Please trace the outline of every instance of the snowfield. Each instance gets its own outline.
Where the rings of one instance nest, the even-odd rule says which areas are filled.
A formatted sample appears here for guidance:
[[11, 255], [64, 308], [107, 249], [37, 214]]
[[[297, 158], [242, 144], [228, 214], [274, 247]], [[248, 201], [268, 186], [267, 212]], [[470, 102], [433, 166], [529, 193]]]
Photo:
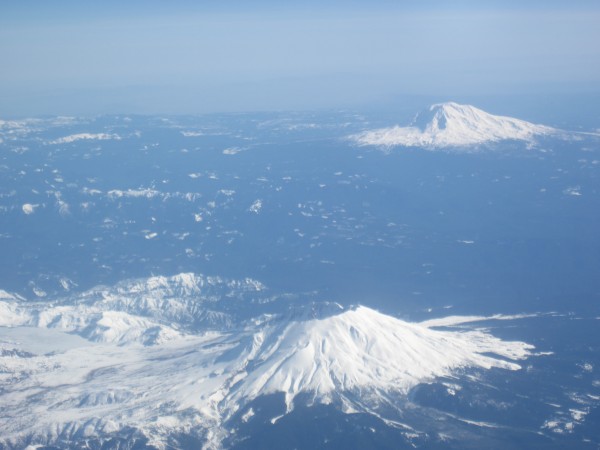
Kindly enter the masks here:
[[100, 133], [78, 133], [66, 136], [50, 141], [49, 144], [55, 145], [75, 142], [81, 140], [120, 140], [121, 138], [118, 134]]
[[35, 303], [4, 292], [0, 299], [0, 400], [3, 410], [0, 427], [3, 431], [0, 443], [10, 448], [70, 441], [96, 436], [108, 436], [129, 426], [138, 430], [159, 448], [165, 448], [169, 434], [190, 433], [204, 440], [210, 448], [218, 447], [227, 434], [225, 424], [253, 400], [270, 393], [284, 393], [288, 413], [294, 408], [294, 399], [302, 392], [311, 403], [333, 404], [345, 412], [362, 411], [383, 417], [398, 395], [404, 395], [417, 384], [470, 368], [519, 370], [518, 361], [528, 357], [534, 347], [522, 342], [505, 342], [481, 330], [457, 330], [433, 328], [437, 323], [409, 323], [362, 306], [346, 309], [336, 304], [315, 304], [281, 314], [267, 313], [254, 306], [255, 316], [240, 317], [230, 312], [231, 301], [252, 302], [253, 296], [264, 296], [265, 287], [255, 280], [228, 280], [191, 274], [126, 281], [114, 287], [100, 287], [61, 300]]

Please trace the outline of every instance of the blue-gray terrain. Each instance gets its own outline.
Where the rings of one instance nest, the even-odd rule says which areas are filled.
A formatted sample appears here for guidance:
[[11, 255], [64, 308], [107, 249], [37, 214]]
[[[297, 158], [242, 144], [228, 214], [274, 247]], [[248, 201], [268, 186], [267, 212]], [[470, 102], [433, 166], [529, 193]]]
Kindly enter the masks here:
[[425, 108], [411, 124], [342, 111], [154, 117], [144, 116], [57, 117], [0, 121], [0, 449], [27, 448], [307, 448], [567, 448], [598, 449], [600, 436], [600, 135], [593, 128], [575, 131], [489, 114], [470, 106], [447, 103]]

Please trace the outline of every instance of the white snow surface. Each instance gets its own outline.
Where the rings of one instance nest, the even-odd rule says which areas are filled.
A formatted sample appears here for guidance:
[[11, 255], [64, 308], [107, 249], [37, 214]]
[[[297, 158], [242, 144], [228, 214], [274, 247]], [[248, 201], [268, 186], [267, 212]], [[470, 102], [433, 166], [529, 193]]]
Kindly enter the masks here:
[[418, 114], [411, 125], [407, 127], [397, 126], [372, 130], [351, 136], [351, 139], [360, 145], [368, 145], [385, 147], [402, 146], [412, 147], [437, 148], [473, 146], [507, 140], [525, 141], [531, 143], [539, 136], [559, 133], [558, 130], [547, 126], [534, 124], [518, 119], [490, 114], [473, 106], [448, 102], [433, 105]]
[[121, 138], [118, 134], [100, 133], [78, 133], [59, 138], [49, 142], [51, 144], [59, 144], [70, 143], [81, 140], [120, 140]]
[[[400, 403], [392, 401], [420, 383], [470, 368], [519, 370], [518, 361], [528, 357], [534, 347], [522, 342], [505, 342], [482, 330], [435, 330], [428, 324], [406, 322], [363, 306], [345, 309], [335, 304], [320, 315], [307, 308], [296, 314], [271, 314], [235, 321], [218, 304], [228, 299], [212, 297], [211, 290], [219, 287], [227, 298], [237, 292], [259, 293], [266, 288], [251, 278], [237, 281], [182, 273], [173, 277], [157, 277], [123, 282], [114, 287], [99, 287], [57, 302], [31, 302], [5, 292], [0, 297], [0, 400], [2, 405], [0, 445], [20, 447], [77, 439], [131, 427], [141, 430], [158, 448], [165, 448], [170, 433], [191, 433], [208, 440], [211, 448], [219, 447], [228, 420], [258, 397], [272, 393], [284, 393], [288, 412], [294, 408], [294, 399], [302, 392], [311, 402], [336, 404], [342, 411], [363, 411], [384, 417], [386, 409]], [[45, 353], [39, 353], [39, 342], [44, 342]]]
[[35, 208], [39, 205], [35, 205], [28, 203], [26, 203], [22, 205], [22, 210], [24, 214], [29, 215], [33, 214], [35, 212]]

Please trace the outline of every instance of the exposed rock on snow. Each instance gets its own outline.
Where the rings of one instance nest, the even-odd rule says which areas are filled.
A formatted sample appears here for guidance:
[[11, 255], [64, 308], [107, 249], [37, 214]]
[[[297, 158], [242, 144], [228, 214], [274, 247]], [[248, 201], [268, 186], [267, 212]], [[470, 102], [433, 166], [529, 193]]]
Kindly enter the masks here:
[[270, 393], [284, 393], [288, 412], [299, 394], [316, 403], [331, 403], [346, 411], [360, 411], [381, 415], [395, 404], [392, 399], [407, 392], [417, 384], [470, 368], [488, 369], [494, 367], [511, 370], [520, 369], [517, 361], [528, 357], [533, 347], [522, 342], [505, 342], [482, 330], [436, 330], [431, 325], [406, 322], [362, 306], [346, 309], [337, 304], [311, 304], [280, 314], [265, 314], [258, 308], [246, 318], [236, 318], [227, 312], [229, 298], [239, 294], [260, 296], [264, 286], [251, 279], [236, 281], [190, 274], [125, 281], [112, 288], [100, 287], [56, 302], [31, 302], [2, 291], [0, 298], [0, 353], [1, 381], [0, 402], [3, 406], [0, 443], [14, 448], [71, 441], [128, 428], [138, 430], [160, 448], [165, 447], [169, 435], [189, 432], [218, 446], [227, 422], [253, 400]]

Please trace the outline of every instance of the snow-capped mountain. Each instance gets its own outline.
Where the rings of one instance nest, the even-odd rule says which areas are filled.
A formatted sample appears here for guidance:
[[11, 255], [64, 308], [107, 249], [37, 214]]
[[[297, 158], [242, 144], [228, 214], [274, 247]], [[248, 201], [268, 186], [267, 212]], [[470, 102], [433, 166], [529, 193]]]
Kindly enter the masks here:
[[[331, 404], [346, 412], [365, 412], [385, 419], [390, 410], [402, 408], [394, 400], [418, 384], [470, 368], [519, 370], [518, 360], [528, 358], [533, 347], [522, 342], [503, 341], [482, 330], [451, 329], [461, 318], [443, 321], [443, 330], [433, 323], [409, 323], [365, 307], [344, 308], [336, 304], [313, 304], [281, 314], [267, 313], [254, 302], [254, 315], [229, 321], [195, 322], [193, 317], [204, 317], [207, 310], [222, 314], [229, 300], [241, 293], [245, 302], [253, 302], [252, 296], [261, 297], [264, 286], [253, 280], [232, 281], [184, 273], [174, 277], [155, 277], [121, 283], [113, 288], [99, 287], [81, 295], [48, 303], [32, 303], [4, 292], [0, 298], [0, 401], [2, 405], [0, 447], [23, 448], [27, 445], [73, 443], [91, 439], [104, 440], [130, 433], [145, 437], [158, 448], [165, 448], [171, 435], [188, 434], [216, 449], [229, 434], [227, 425], [237, 413], [251, 418], [251, 401], [270, 394], [283, 393], [287, 412], [292, 411], [299, 395], [311, 403]], [[215, 296], [208, 302], [205, 288]], [[217, 298], [217, 288], [228, 295]]]
[[507, 140], [533, 142], [536, 137], [544, 135], [555, 134], [558, 130], [546, 126], [534, 124], [514, 118], [493, 115], [469, 105], [462, 105], [452, 102], [432, 105], [418, 114], [410, 126], [406, 127], [397, 126], [367, 131], [351, 137], [360, 145], [371, 145], [388, 147], [399, 146], [434, 148], [473, 146]]
[[[184, 334], [229, 329], [238, 321], [246, 306], [253, 302], [247, 297], [264, 298], [259, 294], [266, 289], [262, 284], [252, 279], [228, 280], [217, 277], [207, 277], [190, 273], [183, 273], [171, 277], [157, 276], [144, 279], [128, 280], [111, 287], [101, 286], [50, 302], [0, 302], [0, 326], [22, 326], [50, 328], [77, 334], [92, 341], [126, 345], [136, 342], [146, 345], [153, 345], [174, 339]], [[18, 300], [5, 292], [1, 299]]]

